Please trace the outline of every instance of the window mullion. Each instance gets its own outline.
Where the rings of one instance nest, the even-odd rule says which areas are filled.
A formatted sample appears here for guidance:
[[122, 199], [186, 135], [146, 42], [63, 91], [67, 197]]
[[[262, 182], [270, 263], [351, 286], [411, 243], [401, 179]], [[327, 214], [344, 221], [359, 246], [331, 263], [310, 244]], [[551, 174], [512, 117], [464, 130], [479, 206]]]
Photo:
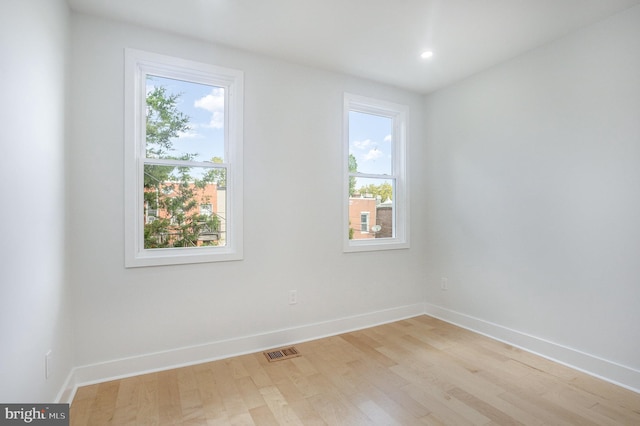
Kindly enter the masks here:
[[394, 174], [372, 174], [366, 173], [350, 172], [349, 175], [350, 177], [354, 177], [378, 179], [394, 179], [398, 177]]
[[223, 163], [203, 162], [180, 160], [170, 159], [148, 158], [144, 158], [144, 164], [155, 165], [162, 165], [184, 167], [216, 168], [222, 168], [229, 169], [229, 163]]

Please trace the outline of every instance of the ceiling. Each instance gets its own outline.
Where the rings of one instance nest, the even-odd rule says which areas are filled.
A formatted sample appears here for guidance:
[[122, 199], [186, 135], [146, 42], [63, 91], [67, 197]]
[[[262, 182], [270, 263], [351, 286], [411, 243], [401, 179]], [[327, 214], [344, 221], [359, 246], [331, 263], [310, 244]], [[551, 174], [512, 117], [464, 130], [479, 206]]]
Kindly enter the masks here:
[[[201, 39], [297, 63], [348, 74], [404, 88], [421, 93], [428, 93], [518, 55], [637, 4], [640, 0], [108, 0], [67, 0], [73, 10], [98, 15]], [[421, 59], [420, 54], [426, 50], [433, 50], [431, 59]]]

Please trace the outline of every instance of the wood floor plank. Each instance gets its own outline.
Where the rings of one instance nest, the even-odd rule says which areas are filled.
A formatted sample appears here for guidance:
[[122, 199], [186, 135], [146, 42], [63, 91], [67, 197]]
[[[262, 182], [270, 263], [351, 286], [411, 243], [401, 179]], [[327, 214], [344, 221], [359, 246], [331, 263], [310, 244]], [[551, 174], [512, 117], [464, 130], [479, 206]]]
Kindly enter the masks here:
[[593, 426], [598, 425], [586, 416], [573, 412], [565, 406], [544, 399], [543, 397], [523, 391], [517, 392], [508, 392], [500, 396], [512, 404], [517, 406], [533, 415], [538, 417], [545, 421], [545, 423], [561, 425], [576, 425]]
[[261, 406], [249, 409], [249, 413], [255, 425], [263, 426], [261, 425], [270, 426], [279, 426], [280, 423], [278, 421], [275, 417], [273, 413], [266, 404]]
[[393, 425], [401, 425], [401, 423], [397, 421], [391, 416], [381, 407], [373, 401], [369, 399], [367, 399], [357, 404], [357, 407], [369, 418], [373, 420], [376, 424]]
[[228, 418], [220, 392], [222, 389], [217, 386], [215, 382], [214, 374], [211, 368], [211, 363], [207, 363], [199, 366], [193, 366], [196, 371], [198, 386], [202, 400], [204, 416], [208, 424], [229, 424]]
[[82, 387], [76, 393], [70, 412], [71, 425], [265, 425], [503, 425], [640, 425], [640, 394], [628, 390], [524, 351], [427, 316], [420, 316], [396, 322], [295, 345], [302, 356], [269, 363], [262, 353], [252, 354]]
[[297, 425], [302, 423], [293, 409], [289, 405], [285, 397], [284, 397], [276, 386], [262, 387], [260, 391], [269, 409], [278, 423], [282, 425]]
[[139, 400], [141, 396], [141, 391], [142, 381], [138, 376], [128, 381], [121, 383], [118, 391], [115, 410], [113, 420], [113, 424], [132, 425], [136, 424], [138, 408], [140, 404]]
[[[360, 379], [361, 384], [359, 392], [349, 395], [349, 399], [363, 411], [369, 417], [375, 416], [376, 419], [383, 418], [389, 418], [384, 424], [399, 424], [404, 425], [419, 424], [418, 417], [422, 417], [423, 413], [415, 417], [398, 399], [390, 397], [390, 394], [399, 395], [402, 391], [398, 387], [390, 391], [386, 389], [382, 390], [376, 386]], [[382, 410], [383, 414], [377, 415], [375, 410]], [[368, 404], [376, 404], [373, 407]]]
[[178, 370], [169, 370], [158, 373], [158, 396], [159, 418], [161, 419], [161, 423], [166, 423], [170, 424], [179, 422], [182, 418], [182, 413], [180, 399], [180, 394], [178, 382]]
[[302, 399], [294, 401], [289, 404], [291, 408], [296, 414], [304, 426], [326, 426], [328, 425], [320, 416], [306, 399]]
[[147, 375], [141, 376], [138, 403], [136, 411], [135, 424], [138, 425], [152, 425], [159, 424], [160, 420], [160, 416], [158, 404], [158, 385], [157, 374], [149, 374]]
[[425, 407], [429, 412], [428, 416], [433, 420], [445, 424], [465, 425], [482, 424], [488, 423], [491, 420], [483, 416], [466, 407], [460, 403], [450, 403], [451, 397], [444, 392], [424, 386], [409, 384], [404, 389], [411, 397]]
[[112, 381], [104, 383], [98, 385], [95, 402], [92, 406], [91, 412], [88, 419], [88, 424], [94, 425], [106, 424], [110, 424], [112, 423], [115, 411], [118, 392], [120, 388], [120, 381]]
[[596, 413], [600, 415], [599, 419], [602, 419], [602, 424], [613, 425], [640, 425], [640, 410], [638, 409], [631, 410], [622, 408], [621, 406], [609, 405], [605, 403], [598, 403], [589, 409], [589, 413]]
[[280, 362], [268, 367], [267, 373], [272, 379], [273, 384], [277, 386], [288, 401], [297, 401], [305, 398], [305, 394], [289, 377], [283, 367], [282, 362]]
[[472, 408], [479, 413], [490, 419], [498, 424], [505, 425], [522, 425], [524, 424], [510, 416], [496, 407], [473, 395], [459, 388], [455, 388], [448, 391], [448, 394]]
[[375, 421], [369, 418], [355, 406], [347, 401], [338, 394], [318, 394], [307, 399], [311, 405], [321, 418], [329, 425], [374, 425]]
[[247, 408], [252, 409], [265, 405], [265, 401], [261, 394], [259, 389], [249, 375], [245, 377], [241, 377], [235, 380], [237, 389], [238, 389], [243, 400]]

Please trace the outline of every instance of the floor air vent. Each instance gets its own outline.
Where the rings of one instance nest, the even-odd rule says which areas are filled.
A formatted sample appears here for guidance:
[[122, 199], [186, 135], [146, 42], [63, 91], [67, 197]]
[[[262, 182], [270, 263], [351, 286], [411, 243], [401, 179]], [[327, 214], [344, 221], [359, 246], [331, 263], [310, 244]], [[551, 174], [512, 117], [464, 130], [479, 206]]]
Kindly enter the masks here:
[[264, 354], [268, 361], [272, 362], [301, 356], [295, 347], [287, 347], [289, 348], [284, 348], [266, 352]]

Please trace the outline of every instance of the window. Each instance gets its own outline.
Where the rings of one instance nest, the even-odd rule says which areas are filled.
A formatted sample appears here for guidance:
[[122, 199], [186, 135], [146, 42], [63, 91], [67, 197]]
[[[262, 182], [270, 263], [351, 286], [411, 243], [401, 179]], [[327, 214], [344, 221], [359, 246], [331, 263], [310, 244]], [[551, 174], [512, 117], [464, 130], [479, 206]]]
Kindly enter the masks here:
[[344, 129], [343, 133], [344, 155], [344, 215], [345, 221], [343, 230], [344, 248], [346, 252], [405, 248], [409, 247], [408, 229], [409, 223], [408, 192], [406, 176], [406, 133], [408, 109], [406, 106], [349, 94], [345, 94], [344, 103]]
[[126, 49], [125, 55], [125, 266], [131, 267], [193, 263], [242, 259], [242, 127], [243, 73], [239, 71], [131, 49]]
[[204, 216], [209, 217], [213, 215], [213, 205], [211, 204], [201, 204], [200, 207], [200, 215]]
[[370, 232], [369, 231], [369, 219], [370, 213], [368, 212], [362, 212], [361, 215], [361, 232], [366, 233]]

